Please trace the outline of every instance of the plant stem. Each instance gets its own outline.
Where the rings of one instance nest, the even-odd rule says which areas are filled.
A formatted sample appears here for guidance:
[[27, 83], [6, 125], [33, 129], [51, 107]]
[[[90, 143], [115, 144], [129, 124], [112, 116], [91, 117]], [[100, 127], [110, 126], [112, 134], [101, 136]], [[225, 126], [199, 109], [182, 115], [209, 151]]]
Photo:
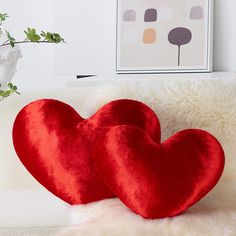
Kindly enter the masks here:
[[180, 56], [181, 50], [180, 44], [178, 47], [178, 66], [180, 66], [180, 62], [181, 54]]
[[8, 41], [9, 43], [9, 40], [7, 40], [1, 45], [5, 45]]
[[[33, 41], [27, 41], [23, 40], [25, 41], [20, 41], [14, 42], [14, 44], [18, 44], [33, 43], [54, 43], [56, 42], [52, 42], [44, 41], [45, 40], [35, 42]], [[9, 41], [7, 41], [1, 45], [0, 44], [0, 48], [6, 46], [10, 45], [10, 43], [6, 43]]]

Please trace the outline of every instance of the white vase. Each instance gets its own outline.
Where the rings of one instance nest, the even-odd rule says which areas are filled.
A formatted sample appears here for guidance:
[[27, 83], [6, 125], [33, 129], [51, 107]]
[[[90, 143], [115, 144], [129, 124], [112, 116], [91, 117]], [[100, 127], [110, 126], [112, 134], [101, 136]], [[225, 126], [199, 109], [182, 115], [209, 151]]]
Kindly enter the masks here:
[[0, 47], [0, 85], [1, 85], [0, 89], [5, 89], [7, 84], [8, 83], [12, 80], [17, 70], [17, 65], [18, 59], [22, 57], [21, 51], [20, 47], [16, 45], [13, 49], [11, 46], [8, 46]]

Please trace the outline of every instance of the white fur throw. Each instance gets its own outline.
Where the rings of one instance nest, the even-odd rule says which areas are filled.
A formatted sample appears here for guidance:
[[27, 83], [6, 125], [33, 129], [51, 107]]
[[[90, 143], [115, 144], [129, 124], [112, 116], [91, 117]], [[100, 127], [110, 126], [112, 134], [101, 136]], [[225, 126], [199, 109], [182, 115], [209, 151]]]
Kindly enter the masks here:
[[160, 118], [162, 129], [162, 140], [166, 139], [179, 130], [190, 128], [198, 128], [206, 130], [216, 136], [223, 146], [226, 156], [226, 167], [221, 181], [213, 192], [196, 205], [180, 216], [169, 219], [147, 221], [135, 215], [116, 199], [108, 200], [73, 208], [71, 212], [72, 218], [76, 226], [65, 231], [59, 236], [93, 236], [104, 236], [108, 235], [131, 236], [155, 235], [160, 236], [236, 236], [236, 204], [234, 199], [236, 194], [236, 80], [214, 80], [191, 80], [187, 79], [179, 80], [147, 80], [125, 82], [112, 82], [98, 86], [83, 87], [76, 89], [69, 89], [62, 91], [46, 91], [35, 94], [30, 93], [17, 97], [13, 97], [0, 104], [0, 115], [3, 111], [9, 115], [0, 116], [0, 188], [14, 188], [18, 187], [29, 188], [39, 186], [24, 169], [17, 159], [12, 147], [11, 134], [11, 129], [15, 116], [22, 107], [29, 102], [38, 98], [48, 97], [62, 100], [70, 104], [78, 110], [82, 116], [89, 117], [100, 107], [111, 100], [125, 98], [137, 99], [144, 102], [152, 108]]
[[236, 236], [236, 204], [235, 200], [236, 192], [236, 182], [230, 181], [222, 182], [203, 200], [183, 214], [177, 217], [154, 220], [145, 220], [139, 216], [134, 214], [117, 199], [112, 199], [90, 204], [86, 206], [80, 206], [72, 208], [71, 213], [72, 221], [75, 225], [58, 234], [58, 236], [141, 236]]

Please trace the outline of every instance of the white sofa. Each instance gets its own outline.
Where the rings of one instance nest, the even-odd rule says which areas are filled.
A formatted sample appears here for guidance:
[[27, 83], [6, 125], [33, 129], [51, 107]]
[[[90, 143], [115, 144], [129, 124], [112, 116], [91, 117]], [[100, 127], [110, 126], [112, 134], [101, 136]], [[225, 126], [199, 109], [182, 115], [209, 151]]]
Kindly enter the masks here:
[[[138, 236], [142, 235], [181, 236], [209, 235], [236, 236], [236, 186], [236, 79], [213, 79], [209, 80], [171, 79], [137, 80], [117, 82], [103, 82], [94, 86], [93, 83], [73, 89], [39, 91], [26, 92], [19, 96], [15, 95], [5, 100], [0, 103], [0, 236], [17, 235], [56, 235], [65, 236], [74, 235], [78, 236], [83, 235], [123, 235]], [[190, 128], [199, 128], [207, 130], [217, 137], [222, 144], [226, 155], [226, 165], [223, 177], [215, 189], [199, 203], [180, 216], [168, 219], [149, 221], [144, 220], [140, 217], [135, 215], [116, 199], [107, 200], [82, 206], [72, 208], [48, 192], [30, 176], [19, 161], [14, 151], [11, 136], [11, 130], [15, 117], [22, 107], [30, 102], [40, 98], [53, 98], [66, 102], [78, 110], [83, 117], [88, 117], [104, 104], [114, 99], [129, 98], [135, 99], [145, 102], [156, 112], [160, 119], [162, 128], [162, 139], [164, 140], [179, 130]]]

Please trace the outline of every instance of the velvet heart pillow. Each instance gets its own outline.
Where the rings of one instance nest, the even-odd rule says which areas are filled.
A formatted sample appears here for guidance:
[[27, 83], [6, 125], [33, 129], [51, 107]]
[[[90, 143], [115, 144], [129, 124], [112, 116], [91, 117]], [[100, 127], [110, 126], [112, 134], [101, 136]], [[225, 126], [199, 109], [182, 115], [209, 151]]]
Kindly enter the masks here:
[[115, 196], [104, 183], [96, 171], [92, 158], [92, 151], [97, 135], [102, 132], [103, 128], [118, 125], [127, 124], [139, 127], [145, 130], [152, 138], [156, 142], [160, 142], [160, 126], [159, 121], [154, 112], [147, 106], [141, 102], [125, 99], [111, 102], [102, 107], [98, 112], [88, 119], [84, 119], [70, 106], [60, 101], [49, 99], [43, 99], [31, 103], [22, 109], [16, 118], [13, 129], [13, 140], [15, 149], [21, 161], [27, 169], [44, 187], [57, 196], [68, 203], [73, 204], [83, 204]]
[[94, 159], [96, 167], [103, 179], [113, 192], [118, 197], [131, 209], [145, 218], [151, 219], [168, 217], [178, 215], [190, 207], [205, 196], [217, 183], [223, 171], [224, 165], [224, 153], [222, 148], [218, 141], [210, 134], [204, 131], [198, 130], [186, 130], [178, 133], [160, 145], [152, 139], [144, 130], [134, 127], [125, 125], [109, 128], [103, 133], [97, 142], [94, 149]]

